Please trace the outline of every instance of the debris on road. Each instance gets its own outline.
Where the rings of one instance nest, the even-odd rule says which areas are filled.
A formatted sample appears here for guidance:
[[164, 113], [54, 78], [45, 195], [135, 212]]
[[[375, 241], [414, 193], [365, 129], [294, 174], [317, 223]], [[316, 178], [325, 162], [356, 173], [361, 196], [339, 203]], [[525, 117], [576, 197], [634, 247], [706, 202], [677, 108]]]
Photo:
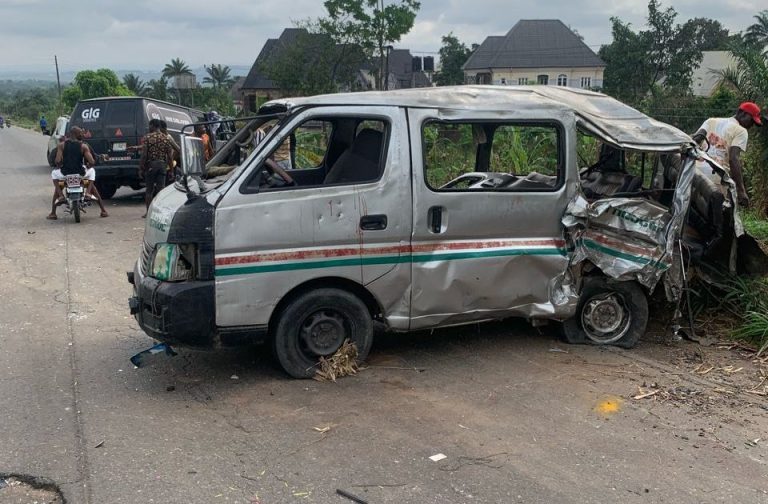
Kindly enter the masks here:
[[325, 433], [331, 430], [332, 427], [329, 425], [321, 427], [313, 427], [314, 430], [320, 433]]
[[148, 349], [138, 353], [131, 357], [130, 360], [133, 365], [138, 368], [145, 367], [157, 361], [160, 357], [165, 356], [172, 357], [178, 355], [170, 346], [164, 343], [160, 343]]
[[641, 388], [639, 388], [639, 392], [637, 395], [633, 396], [633, 399], [638, 400], [647, 398], [655, 395], [659, 393], [660, 392], [659, 390], [645, 391]]
[[231, 375], [230, 379], [233, 380], [239, 380], [239, 376], [235, 374], [234, 374], [232, 375]]
[[103, 446], [105, 442], [103, 439], [102, 441], [101, 441], [94, 446], [94, 448], [99, 448]]
[[439, 461], [447, 458], [447, 456], [442, 453], [439, 453], [429, 457], [429, 459], [433, 461], [433, 462], [437, 462]]
[[341, 489], [337, 489], [336, 492], [337, 494], [350, 500], [358, 504], [367, 504], [369, 503], [365, 500], [357, 496], [346, 491]]
[[318, 381], [331, 381], [335, 382], [337, 378], [356, 374], [360, 369], [357, 361], [358, 353], [356, 345], [349, 340], [345, 340], [341, 347], [329, 358], [320, 357], [319, 362], [319, 368], [313, 378]]

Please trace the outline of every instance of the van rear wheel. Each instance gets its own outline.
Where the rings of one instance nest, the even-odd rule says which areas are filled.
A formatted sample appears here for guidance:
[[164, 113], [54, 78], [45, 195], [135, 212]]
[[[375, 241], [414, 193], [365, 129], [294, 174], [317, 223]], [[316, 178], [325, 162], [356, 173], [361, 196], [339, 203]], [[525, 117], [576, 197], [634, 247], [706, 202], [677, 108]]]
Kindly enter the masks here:
[[331, 288], [323, 288], [307, 292], [292, 300], [280, 314], [274, 330], [273, 350], [280, 364], [285, 371], [294, 378], [311, 378], [315, 373], [320, 357], [328, 357], [334, 354], [347, 339], [356, 345], [358, 354], [357, 361], [362, 362], [369, 353], [373, 339], [373, 323], [371, 315], [367, 307], [358, 297], [344, 290]]
[[577, 310], [574, 316], [564, 322], [562, 326], [564, 339], [568, 342], [574, 344], [590, 343], [600, 345], [611, 345], [627, 348], [633, 348], [641, 336], [645, 333], [648, 320], [648, 304], [646, 295], [640, 285], [635, 282], [614, 282], [602, 277], [590, 277], [585, 280]]

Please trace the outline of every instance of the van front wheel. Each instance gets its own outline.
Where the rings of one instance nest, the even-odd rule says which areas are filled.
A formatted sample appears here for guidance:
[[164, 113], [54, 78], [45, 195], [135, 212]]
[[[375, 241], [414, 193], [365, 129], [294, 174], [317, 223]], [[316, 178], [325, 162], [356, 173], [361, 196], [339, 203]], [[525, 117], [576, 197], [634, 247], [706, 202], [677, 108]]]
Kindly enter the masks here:
[[279, 316], [274, 332], [274, 352], [282, 368], [291, 376], [297, 378], [311, 378], [315, 373], [319, 358], [332, 356], [347, 339], [356, 345], [358, 354], [357, 361], [361, 362], [367, 357], [373, 338], [373, 322], [369, 311], [364, 303], [354, 295], [346, 291], [332, 288], [323, 288], [307, 292], [292, 300]]
[[585, 280], [576, 314], [563, 323], [563, 334], [566, 341], [573, 344], [588, 343], [603, 345], [611, 345], [627, 348], [633, 348], [641, 336], [645, 333], [648, 319], [648, 304], [646, 295], [640, 285], [634, 282], [614, 282], [602, 277], [590, 277]]

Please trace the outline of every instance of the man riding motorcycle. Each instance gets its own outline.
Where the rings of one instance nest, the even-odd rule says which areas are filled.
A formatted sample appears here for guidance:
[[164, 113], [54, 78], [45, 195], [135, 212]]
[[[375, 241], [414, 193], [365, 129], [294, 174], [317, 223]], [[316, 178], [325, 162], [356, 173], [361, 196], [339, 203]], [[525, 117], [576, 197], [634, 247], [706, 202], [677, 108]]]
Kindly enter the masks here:
[[[52, 172], [52, 177], [54, 188], [54, 193], [52, 201], [52, 210], [46, 219], [53, 220], [57, 219], [56, 208], [66, 201], [60, 187], [60, 182], [65, 180], [66, 176], [76, 174], [81, 175], [88, 185], [93, 185], [95, 178], [95, 159], [89, 146], [82, 141], [82, 132], [81, 128], [74, 126], [70, 130], [65, 141], [58, 144], [55, 160], [56, 168]], [[100, 198], [96, 198], [101, 210], [101, 217], [108, 217], [107, 213]], [[90, 196], [90, 191], [85, 193]]]

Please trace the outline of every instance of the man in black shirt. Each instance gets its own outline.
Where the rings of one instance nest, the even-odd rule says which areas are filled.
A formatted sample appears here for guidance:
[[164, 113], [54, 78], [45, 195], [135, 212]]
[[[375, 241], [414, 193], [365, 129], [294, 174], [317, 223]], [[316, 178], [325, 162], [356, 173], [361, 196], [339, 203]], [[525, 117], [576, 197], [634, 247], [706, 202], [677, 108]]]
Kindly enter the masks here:
[[55, 159], [55, 165], [58, 167], [52, 171], [52, 177], [54, 188], [54, 193], [52, 201], [52, 210], [46, 219], [53, 220], [57, 219], [56, 211], [56, 207], [60, 204], [64, 203], [64, 197], [59, 186], [59, 182], [65, 179], [66, 175], [71, 175], [78, 174], [84, 177], [85, 173], [84, 164], [90, 167], [94, 166], [95, 161], [87, 145], [80, 141], [81, 135], [81, 128], [73, 126], [68, 133], [67, 138], [64, 142], [59, 143]]

